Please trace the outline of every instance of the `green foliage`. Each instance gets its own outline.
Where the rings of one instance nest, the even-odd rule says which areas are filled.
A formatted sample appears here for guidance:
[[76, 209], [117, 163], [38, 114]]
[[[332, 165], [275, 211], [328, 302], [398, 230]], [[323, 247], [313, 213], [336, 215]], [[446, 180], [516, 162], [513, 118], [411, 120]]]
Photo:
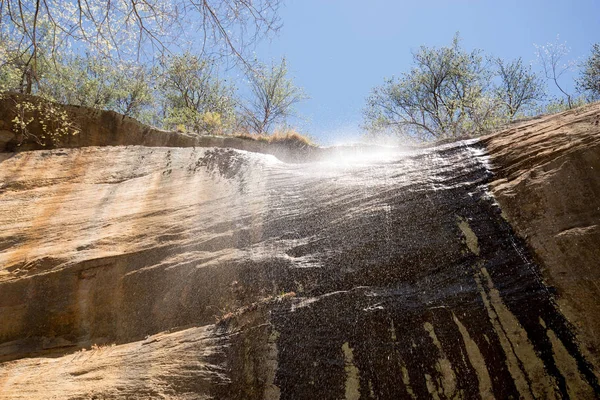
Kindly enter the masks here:
[[[0, 67], [0, 92], [13, 91], [20, 91], [20, 85], [22, 72], [19, 67], [12, 62], [7, 62], [5, 57], [0, 53], [0, 63], [2, 63], [2, 67]], [[1, 53], [3, 49], [0, 48]]]
[[136, 118], [142, 118], [144, 114], [151, 106], [153, 101], [152, 88], [155, 72], [144, 66], [133, 62], [117, 61], [107, 57], [95, 56], [90, 54], [70, 56], [50, 56], [40, 48], [37, 48], [35, 72], [30, 61], [33, 55], [31, 52], [19, 52], [13, 43], [5, 35], [0, 44], [0, 92], [11, 91], [36, 95], [45, 99], [66, 104], [86, 106], [101, 109], [111, 109]]
[[284, 57], [280, 63], [269, 66], [260, 64], [253, 68], [249, 75], [249, 80], [252, 97], [246, 102], [242, 104], [242, 123], [245, 129], [256, 134], [269, 133], [274, 126], [285, 122], [287, 118], [294, 115], [293, 105], [307, 98], [302, 89], [296, 86], [288, 75], [287, 63]]
[[[0, 92], [11, 91], [23, 93], [26, 92], [31, 93], [37, 83], [31, 63], [32, 57], [32, 53], [30, 50], [20, 51], [17, 43], [8, 34], [0, 33]], [[40, 55], [36, 63], [41, 66], [38, 70], [44, 70], [47, 63], [44, 57]]]
[[[246, 56], [250, 45], [279, 27], [278, 10], [281, 0], [232, 0], [193, 2], [186, 0], [169, 1], [149, 0], [140, 2], [91, 0], [83, 2], [73, 0], [33, 2], [21, 0], [4, 0], [0, 9], [0, 94], [15, 92], [38, 95], [48, 104], [55, 102], [116, 111], [159, 127], [206, 133], [229, 133], [237, 126], [235, 88], [217, 77], [218, 66], [213, 62], [189, 52], [177, 56], [181, 44], [189, 45], [187, 33], [193, 31], [194, 38], [204, 35], [200, 51], [204, 58], [210, 56], [227, 61], [231, 55], [245, 67], [249, 66]], [[31, 134], [30, 126], [55, 120], [54, 107], [15, 103], [14, 112], [20, 116], [13, 123], [21, 136]], [[286, 102], [277, 97], [276, 109], [283, 107], [285, 112], [274, 111], [274, 121], [290, 109], [282, 104]], [[58, 138], [68, 131], [50, 130], [47, 134]]]
[[[16, 45], [8, 35], [0, 34], [0, 98], [9, 108], [10, 113], [14, 116], [11, 121], [12, 131], [16, 137], [19, 145], [26, 141], [32, 141], [44, 146], [54, 145], [67, 136], [78, 134], [78, 129], [72, 122], [63, 108], [53, 102], [51, 96], [40, 90], [40, 76], [51, 75], [51, 66], [43, 53], [38, 54], [36, 62], [38, 68], [34, 71], [31, 65], [32, 53], [29, 51], [19, 52]], [[9, 92], [34, 92], [39, 95], [36, 100], [32, 100], [11, 96]]]
[[371, 131], [392, 131], [398, 134], [422, 140], [432, 139], [482, 133], [496, 125], [499, 119], [499, 106], [488, 91], [491, 73], [484, 62], [481, 51], [475, 50], [469, 53], [460, 47], [460, 39], [457, 33], [450, 46], [439, 48], [422, 46], [417, 52], [413, 53], [413, 68], [398, 79], [392, 78], [385, 81], [384, 85], [374, 88], [368, 98], [364, 114], [367, 129]]
[[524, 66], [521, 58], [508, 62], [501, 59], [496, 59], [497, 73], [501, 83], [495, 88], [495, 94], [497, 98], [501, 103], [504, 110], [504, 114], [511, 120], [518, 116], [525, 114], [533, 109], [537, 103], [545, 98], [545, 86], [543, 81], [537, 74], [532, 71], [531, 66]]
[[229, 131], [235, 123], [235, 111], [234, 88], [218, 78], [212, 63], [190, 53], [185, 53], [180, 56], [172, 56], [164, 64], [164, 76], [160, 86], [160, 90], [163, 97], [163, 104], [165, 117], [164, 124], [168, 127], [185, 126], [186, 130], [191, 130], [196, 132], [221, 133]]
[[78, 128], [73, 124], [68, 114], [61, 106], [47, 100], [40, 98], [33, 100], [16, 100], [5, 93], [1, 93], [0, 99], [7, 100], [12, 100], [13, 106], [11, 111], [14, 117], [11, 121], [13, 130], [20, 144], [27, 140], [33, 141], [43, 146], [51, 145], [55, 145], [68, 136], [77, 135], [79, 132]]
[[[236, 107], [238, 103], [235, 88], [217, 76], [218, 65], [213, 61], [205, 60], [189, 52], [168, 57], [155, 69], [134, 62], [116, 61], [108, 57], [89, 54], [50, 59], [40, 52], [35, 77], [30, 88], [26, 89], [27, 82], [24, 78], [31, 69], [21, 58], [28, 56], [21, 54], [17, 57], [15, 52], [5, 46], [0, 46], [0, 57], [8, 61], [0, 66], [0, 93], [9, 91], [30, 92], [48, 101], [116, 111], [150, 124], [168, 129], [207, 134], [226, 134], [240, 127]], [[261, 66], [256, 69], [252, 87], [255, 101], [243, 109], [243, 116], [248, 131], [265, 132], [276, 123], [283, 122], [291, 113], [291, 105], [304, 97], [286, 76], [287, 69], [284, 61], [270, 70]], [[267, 106], [255, 108], [251, 105], [263, 104]]]
[[152, 106], [153, 98], [151, 85], [153, 78], [152, 73], [143, 66], [133, 63], [117, 62], [105, 57], [88, 55], [86, 56], [76, 56], [56, 64], [56, 69], [42, 77], [40, 85], [43, 94], [61, 103], [85, 106], [100, 109], [110, 109], [131, 117], [140, 118], [145, 108]]
[[567, 111], [573, 108], [579, 107], [583, 106], [588, 103], [588, 99], [584, 96], [577, 97], [572, 97], [570, 105], [565, 98], [553, 98], [549, 101], [537, 107], [535, 114], [552, 114]]
[[203, 1], [185, 0], [117, 0], [113, 1], [97, 0], [45, 0], [41, 1], [21, 0], [1, 0], [0, 5], [0, 34], [6, 34], [11, 36], [19, 52], [31, 54], [27, 64], [35, 76], [40, 52], [52, 58], [74, 51], [80, 54], [91, 54], [116, 60], [145, 60], [152, 63], [166, 54], [180, 50], [179, 45], [193, 39], [199, 42], [204, 55], [210, 53], [222, 56], [232, 56], [245, 63], [244, 54], [259, 40], [280, 27], [278, 9], [283, 0], [207, 0]]
[[583, 62], [579, 77], [577, 78], [576, 83], [577, 89], [581, 92], [587, 94], [591, 100], [596, 100], [600, 99], [600, 44], [598, 43], [593, 45], [591, 53], [587, 59]]

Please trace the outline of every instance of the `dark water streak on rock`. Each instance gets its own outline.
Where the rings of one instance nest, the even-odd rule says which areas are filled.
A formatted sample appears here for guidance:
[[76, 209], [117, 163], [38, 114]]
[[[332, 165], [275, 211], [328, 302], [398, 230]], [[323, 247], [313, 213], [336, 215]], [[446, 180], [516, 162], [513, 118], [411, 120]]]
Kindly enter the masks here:
[[[359, 398], [450, 398], [457, 395], [461, 398], [486, 397], [480, 392], [482, 375], [488, 374], [495, 398], [548, 397], [569, 398], [565, 377], [557, 367], [547, 330], [553, 331], [576, 362], [580, 373], [596, 394], [600, 393], [598, 383], [591, 366], [578, 350], [572, 327], [559, 312], [550, 291], [542, 281], [523, 243], [517, 238], [485, 189], [492, 175], [473, 153], [481, 150], [472, 146], [450, 146], [441, 151], [414, 156], [414, 164], [421, 178], [404, 187], [382, 185], [373, 193], [356, 194], [360, 202], [369, 206], [386, 205], [390, 211], [370, 213], [367, 206], [361, 215], [335, 222], [330, 218], [306, 233], [314, 235], [309, 244], [291, 249], [287, 254], [312, 258], [319, 267], [286, 271], [276, 281], [291, 281], [285, 275], [292, 274], [296, 286], [284, 286], [284, 290], [298, 290], [298, 285], [305, 288], [297, 304], [274, 311], [272, 317], [273, 328], [280, 334], [277, 343], [279, 357], [275, 384], [281, 388], [281, 399], [342, 399], [348, 387], [346, 363], [342, 349], [345, 343], [353, 352], [354, 363], [359, 372]], [[469, 361], [469, 351], [456, 321], [463, 325], [482, 355], [485, 370]], [[532, 346], [544, 369], [535, 372], [535, 362], [516, 352], [515, 335]], [[355, 204], [333, 202], [330, 209], [307, 217], [319, 221], [322, 214], [344, 214], [339, 210]], [[402, 161], [374, 166], [373, 175], [403, 169]], [[461, 232], [458, 221], [464, 221], [475, 236], [477, 250], [470, 249], [468, 233]], [[504, 326], [512, 320], [497, 315], [504, 306], [518, 322], [513, 326]], [[521, 373], [528, 393], [520, 393], [513, 375]], [[541, 372], [548, 375], [551, 387], [542, 387], [548, 383], [533, 382]], [[502, 304], [492, 304], [491, 291], [497, 291]], [[435, 180], [444, 184], [444, 189], [431, 190]], [[424, 327], [427, 323], [435, 333], [430, 335]], [[406, 174], [414, 178], [416, 171], [408, 170]], [[297, 226], [311, 226], [303, 220]], [[507, 351], [513, 353], [507, 361]]]

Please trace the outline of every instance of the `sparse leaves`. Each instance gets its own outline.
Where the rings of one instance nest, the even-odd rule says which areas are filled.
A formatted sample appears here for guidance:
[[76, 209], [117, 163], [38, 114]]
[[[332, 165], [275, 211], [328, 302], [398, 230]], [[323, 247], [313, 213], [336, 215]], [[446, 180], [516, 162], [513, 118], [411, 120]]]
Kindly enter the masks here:
[[0, 32], [13, 38], [19, 52], [30, 54], [27, 64], [35, 73], [40, 50], [53, 57], [77, 46], [79, 53], [88, 53], [96, 56], [124, 60], [150, 60], [170, 54], [174, 49], [188, 46], [192, 41], [192, 33], [195, 42], [200, 42], [197, 51], [225, 56], [233, 55], [245, 63], [244, 56], [254, 42], [270, 32], [278, 30], [280, 26], [278, 12], [281, 0], [199, 0], [85, 0], [48, 0], [38, 1], [16, 0], [1, 0], [0, 5]]
[[592, 47], [591, 55], [583, 62], [580, 74], [576, 81], [577, 88], [580, 92], [585, 93], [593, 100], [600, 99], [600, 44], [596, 43]]
[[233, 126], [235, 118], [235, 111], [234, 88], [225, 82], [220, 80], [212, 63], [190, 53], [185, 53], [180, 56], [169, 57], [164, 65], [164, 73], [160, 88], [163, 100], [163, 106], [165, 117], [164, 124], [168, 127], [183, 125], [186, 129], [201, 133], [222, 133], [229, 130]]
[[242, 106], [242, 115], [243, 123], [247, 129], [253, 133], [261, 134], [270, 132], [276, 124], [283, 123], [294, 114], [293, 106], [307, 98], [302, 89], [296, 86], [288, 75], [287, 63], [284, 57], [279, 63], [268, 66], [260, 64], [250, 71], [249, 80], [252, 96]]
[[525, 66], [521, 58], [508, 62], [498, 58], [494, 61], [497, 68], [496, 73], [500, 80], [499, 84], [495, 90], [495, 94], [500, 101], [504, 110], [505, 115], [511, 120], [515, 118], [520, 112], [526, 111], [535, 106], [538, 101], [542, 100], [545, 96], [544, 83], [540, 77], [532, 71], [531, 66]]
[[133, 62], [115, 61], [109, 58], [89, 55], [83, 56], [76, 56], [61, 60], [55, 64], [55, 68], [49, 73], [41, 77], [41, 94], [49, 97], [61, 103], [85, 106], [100, 109], [111, 109], [133, 118], [141, 118], [145, 110], [151, 106], [153, 102], [152, 87], [155, 73], [152, 69]]
[[[20, 144], [27, 140], [31, 140], [43, 146], [51, 146], [55, 145], [68, 136], [78, 135], [79, 129], [72, 123], [66, 111], [58, 105], [43, 99], [36, 99], [36, 101], [13, 101], [14, 106], [13, 109], [15, 116], [12, 120], [13, 130], [17, 135]], [[31, 129], [34, 125], [39, 125], [35, 129]]]
[[572, 96], [564, 90], [562, 85], [559, 82], [560, 78], [568, 71], [572, 70], [575, 66], [574, 62], [567, 59], [570, 49], [565, 42], [561, 42], [558, 34], [556, 40], [543, 45], [534, 44], [536, 51], [536, 57], [542, 68], [544, 74], [547, 80], [552, 81], [559, 90], [565, 97], [569, 108], [573, 108]]
[[398, 79], [392, 78], [385, 81], [384, 85], [374, 88], [368, 98], [364, 114], [367, 129], [371, 131], [391, 131], [397, 134], [415, 139], [422, 140], [482, 133], [491, 126], [498, 111], [498, 104], [490, 95], [488, 88], [491, 75], [479, 50], [467, 52], [460, 47], [460, 39], [458, 33], [454, 38], [451, 46], [439, 48], [422, 47], [413, 54], [413, 68]]

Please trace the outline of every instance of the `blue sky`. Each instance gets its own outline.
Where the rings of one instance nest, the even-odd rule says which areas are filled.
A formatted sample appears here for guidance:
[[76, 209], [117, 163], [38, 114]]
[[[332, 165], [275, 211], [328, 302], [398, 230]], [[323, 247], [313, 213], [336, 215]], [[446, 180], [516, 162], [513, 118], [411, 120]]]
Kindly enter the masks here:
[[[412, 61], [411, 51], [422, 45], [442, 46], [450, 43], [455, 32], [460, 31], [464, 48], [468, 50], [479, 48], [487, 54], [509, 59], [521, 56], [527, 62], [535, 60], [533, 43], [542, 44], [555, 40], [557, 35], [571, 47], [571, 58], [582, 58], [588, 55], [592, 44], [600, 41], [600, 0], [561, 1], [519, 0], [422, 0], [418, 1], [348, 0], [287, 0], [281, 10], [283, 28], [272, 40], [263, 42], [256, 49], [257, 58], [267, 61], [285, 56], [296, 84], [302, 87], [310, 98], [295, 108], [306, 121], [295, 121], [302, 131], [311, 135], [321, 144], [333, 144], [358, 137], [362, 108], [371, 88], [382, 83], [384, 78], [407, 71]], [[572, 77], [565, 77], [566, 86], [571, 86]]]

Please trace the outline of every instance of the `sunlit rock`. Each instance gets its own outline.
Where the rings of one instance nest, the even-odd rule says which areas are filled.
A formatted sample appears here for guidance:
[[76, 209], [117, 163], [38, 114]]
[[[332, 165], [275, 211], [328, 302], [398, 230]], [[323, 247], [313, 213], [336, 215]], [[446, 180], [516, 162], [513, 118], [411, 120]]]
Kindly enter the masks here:
[[217, 147], [153, 147], [131, 146], [69, 148], [0, 154], [0, 398], [23, 399], [143, 398], [220, 399], [593, 398], [600, 394], [599, 369], [600, 261], [600, 131], [594, 123], [600, 110], [596, 106], [530, 122], [486, 138], [419, 150], [329, 149], [306, 163], [288, 163], [270, 155]]

